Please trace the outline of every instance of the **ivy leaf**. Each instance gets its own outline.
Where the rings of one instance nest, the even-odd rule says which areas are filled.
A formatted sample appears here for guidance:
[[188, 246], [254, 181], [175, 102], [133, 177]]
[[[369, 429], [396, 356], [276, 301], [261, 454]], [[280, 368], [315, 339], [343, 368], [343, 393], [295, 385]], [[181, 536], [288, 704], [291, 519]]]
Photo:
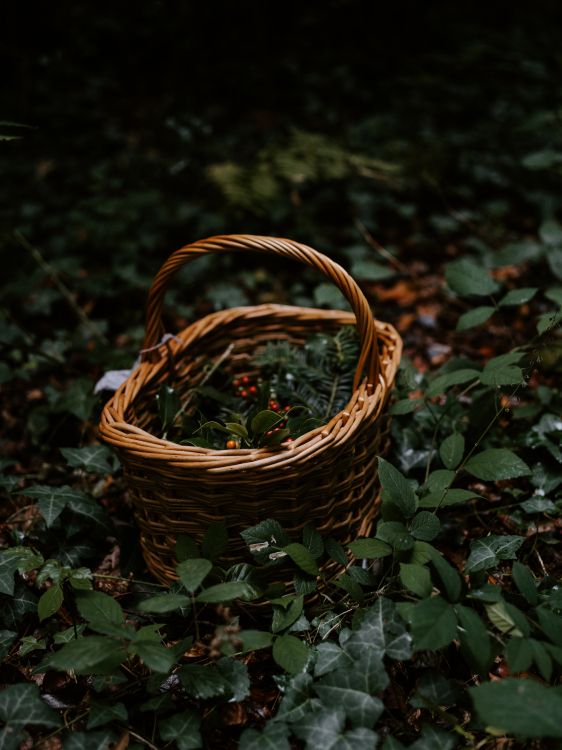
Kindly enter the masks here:
[[421, 598], [426, 598], [431, 594], [432, 590], [431, 576], [428, 569], [421, 565], [400, 563], [400, 580], [405, 587]]
[[559, 719], [562, 714], [562, 695], [558, 689], [544, 686], [533, 680], [522, 680], [511, 678], [505, 678], [497, 682], [487, 683], [468, 690], [479, 719], [487, 726], [491, 726], [503, 733], [529, 738], [540, 738], [545, 737], [562, 738], [562, 724]]
[[465, 567], [465, 573], [475, 573], [479, 571], [486, 570], [497, 565], [499, 560], [514, 559], [518, 550], [526, 539], [524, 537], [518, 536], [505, 535], [503, 536], [491, 536], [480, 539], [473, 540], [471, 544], [471, 551]]
[[207, 559], [213, 561], [225, 551], [228, 545], [228, 535], [224, 519], [216, 522], [211, 523], [205, 533], [202, 545], [202, 557]]
[[196, 601], [207, 603], [220, 603], [233, 601], [236, 599], [241, 599], [245, 601], [250, 601], [259, 597], [259, 593], [252, 584], [242, 581], [231, 581], [217, 584], [201, 591], [196, 598]]
[[441, 443], [439, 450], [439, 454], [442, 461], [446, 468], [452, 470], [458, 466], [463, 457], [465, 445], [465, 440], [462, 434], [456, 432], [452, 434]]
[[422, 729], [421, 736], [410, 746], [410, 750], [453, 750], [457, 745], [457, 738], [453, 735], [440, 728], [431, 725], [425, 724]]
[[384, 710], [384, 706], [381, 700], [369, 694], [367, 686], [361, 676], [350, 670], [339, 670], [330, 673], [313, 685], [314, 689], [322, 701], [324, 706], [334, 709], [343, 709], [353, 727], [363, 727], [372, 728]]
[[454, 682], [446, 678], [438, 672], [428, 670], [422, 674], [415, 695], [408, 702], [415, 708], [426, 708], [430, 707], [436, 709], [442, 706], [446, 707], [454, 705], [457, 703], [459, 696], [459, 690]]
[[460, 316], [456, 325], [456, 330], [460, 332], [471, 328], [480, 325], [485, 322], [496, 312], [496, 308], [492, 306], [478, 306]]
[[112, 452], [107, 446], [101, 445], [92, 445], [81, 448], [61, 448], [60, 450], [67, 462], [69, 466], [83, 469], [89, 473], [104, 475], [113, 473], [113, 468], [108, 461], [114, 456]]
[[290, 750], [290, 746], [288, 738], [289, 730], [286, 724], [279, 722], [274, 723], [270, 722], [265, 725], [263, 732], [253, 729], [247, 729], [241, 734], [239, 745], [239, 750]]
[[327, 711], [323, 710], [306, 716], [293, 725], [293, 731], [299, 738], [305, 741], [307, 750], [365, 750], [376, 747], [378, 740], [378, 735], [370, 729], [364, 727], [360, 727], [344, 732], [345, 714], [340, 708], [333, 711]]
[[109, 728], [97, 731], [73, 731], [67, 734], [64, 740], [64, 750], [104, 750], [116, 743], [118, 739], [116, 733]]
[[329, 641], [325, 641], [318, 644], [315, 650], [316, 655], [316, 659], [314, 667], [314, 677], [320, 677], [337, 669], [345, 668], [349, 669], [353, 663], [352, 659], [341, 647], [334, 643]]
[[19, 559], [9, 550], [0, 551], [0, 593], [12, 596], [14, 592], [14, 588], [15, 584], [14, 577], [19, 565]]
[[465, 469], [471, 474], [479, 479], [493, 481], [516, 478], [531, 475], [531, 470], [521, 459], [508, 449], [502, 448], [485, 450], [471, 457], [465, 465]]
[[394, 603], [385, 597], [379, 597], [373, 606], [364, 613], [358, 627], [351, 635], [345, 644], [345, 650], [357, 659], [363, 655], [369, 650], [374, 650], [381, 658], [385, 655], [395, 660], [405, 660], [411, 657], [411, 637], [406, 628], [404, 623], [397, 613]]
[[437, 650], [447, 645], [456, 637], [457, 623], [453, 607], [440, 596], [423, 600], [415, 605], [411, 611], [411, 628], [414, 650]]
[[361, 558], [374, 559], [384, 557], [392, 554], [392, 548], [387, 544], [377, 539], [367, 538], [360, 538], [349, 544], [348, 547], [356, 558]]
[[227, 690], [232, 696], [231, 700], [237, 702], [241, 702], [250, 695], [250, 681], [247, 666], [241, 662], [231, 658], [224, 657], [217, 662], [217, 667], [219, 672], [227, 684]]
[[492, 644], [490, 636], [484, 623], [477, 613], [471, 608], [458, 604], [455, 609], [459, 622], [459, 638], [461, 646], [461, 651], [472, 668], [482, 675], [487, 675], [492, 659]]
[[450, 288], [455, 292], [461, 296], [487, 296], [493, 294], [498, 290], [499, 286], [491, 277], [487, 269], [475, 263], [467, 258], [464, 258], [447, 264], [445, 271], [445, 278]]
[[319, 568], [314, 558], [308, 549], [303, 545], [299, 543], [293, 543], [283, 547], [283, 550], [304, 572], [312, 576], [316, 576], [319, 575]]
[[24, 490], [22, 494], [28, 497], [34, 498], [38, 500], [38, 507], [46, 523], [47, 527], [50, 527], [58, 517], [70, 500], [79, 500], [88, 499], [88, 496], [83, 492], [66, 485], [59, 487], [55, 487], [44, 485], [35, 485]]
[[297, 674], [303, 671], [310, 657], [311, 652], [308, 646], [297, 637], [290, 635], [282, 635], [274, 641], [272, 653], [274, 659], [283, 669], [292, 674]]
[[24, 616], [29, 613], [35, 613], [37, 608], [37, 597], [25, 584], [18, 582], [15, 587], [13, 596], [3, 602], [3, 606], [0, 610], [0, 620], [6, 627], [20, 631], [21, 621]]
[[415, 514], [417, 507], [417, 497], [412, 486], [404, 476], [391, 464], [379, 456], [378, 461], [378, 470], [380, 479], [386, 498], [399, 508], [407, 519]]
[[60, 726], [60, 720], [57, 713], [42, 701], [38, 687], [34, 684], [18, 684], [5, 687], [0, 693], [0, 721], [4, 722], [11, 728], [30, 726], [40, 726], [50, 728], [56, 728]]
[[420, 511], [412, 520], [410, 524], [410, 533], [415, 538], [424, 541], [432, 541], [438, 534], [441, 528], [441, 525], [439, 520], [435, 514], [428, 511]]
[[63, 592], [61, 588], [57, 583], [46, 590], [39, 599], [37, 607], [39, 619], [41, 622], [51, 616], [60, 609], [63, 602]]
[[192, 593], [198, 588], [211, 570], [213, 566], [211, 560], [200, 558], [193, 558], [184, 561], [176, 567], [176, 571], [182, 583], [187, 590]]
[[105, 725], [113, 721], [127, 722], [128, 718], [128, 713], [124, 704], [119, 702], [109, 705], [94, 702], [91, 706], [87, 725], [86, 729], [90, 730]]
[[161, 719], [158, 724], [158, 730], [161, 738], [165, 741], [176, 741], [179, 750], [196, 750], [203, 746], [199, 728], [201, 721], [200, 715], [194, 709], [186, 709], [182, 712], [174, 715], [166, 719]]
[[530, 301], [538, 291], [538, 288], [522, 288], [511, 290], [498, 302], [499, 307], [508, 306], [515, 306], [524, 304]]
[[6, 630], [0, 630], [0, 659], [2, 659], [6, 656], [9, 651], [11, 646], [16, 639], [18, 634], [16, 631]]

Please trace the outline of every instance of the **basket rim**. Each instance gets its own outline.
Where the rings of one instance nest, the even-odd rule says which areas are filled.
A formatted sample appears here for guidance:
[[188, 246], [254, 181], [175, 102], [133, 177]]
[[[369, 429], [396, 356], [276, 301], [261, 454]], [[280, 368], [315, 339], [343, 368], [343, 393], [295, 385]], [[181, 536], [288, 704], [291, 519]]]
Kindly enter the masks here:
[[[157, 362], [141, 361], [106, 403], [102, 411], [98, 429], [104, 440], [121, 450], [139, 452], [151, 451], [150, 459], [173, 463], [186, 459], [204, 463], [227, 459], [226, 464], [240, 467], [240, 459], [245, 458], [243, 466], [285, 455], [289, 457], [301, 456], [309, 448], [327, 440], [331, 442], [337, 437], [344, 440], [347, 425], [355, 431], [363, 413], [372, 412], [392, 386], [402, 353], [402, 339], [392, 324], [374, 319], [382, 346], [381, 367], [378, 384], [368, 384], [366, 376], [358, 388], [353, 391], [347, 404], [326, 423], [302, 435], [291, 443], [283, 442], [278, 445], [252, 448], [220, 449], [180, 444], [157, 436], [123, 419], [124, 413], [149, 381], [153, 381], [166, 366], [170, 355], [182, 355], [192, 342], [200, 337], [198, 329], [209, 323], [218, 323], [227, 316], [229, 323], [239, 317], [257, 317], [274, 313], [277, 318], [292, 317], [297, 313], [303, 318], [331, 321], [352, 326], [356, 321], [355, 315], [349, 311], [267, 303], [260, 305], [235, 307], [210, 313], [187, 326], [160, 348], [161, 357]], [[126, 396], [127, 389], [140, 378], [141, 383], [132, 395]], [[386, 345], [386, 337], [392, 341], [392, 347]], [[119, 414], [121, 419], [115, 418]]]

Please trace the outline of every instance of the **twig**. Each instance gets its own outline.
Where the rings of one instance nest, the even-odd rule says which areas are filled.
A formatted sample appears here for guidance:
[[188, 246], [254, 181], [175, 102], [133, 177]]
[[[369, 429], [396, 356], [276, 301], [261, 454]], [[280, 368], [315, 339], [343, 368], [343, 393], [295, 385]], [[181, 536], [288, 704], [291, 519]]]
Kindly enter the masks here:
[[404, 274], [411, 275], [410, 269], [404, 264], [396, 258], [383, 246], [374, 238], [363, 223], [358, 219], [355, 220], [355, 225], [366, 242], [369, 245], [399, 271]]
[[108, 340], [101, 331], [78, 304], [75, 299], [72, 293], [60, 278], [56, 270], [48, 263], [40, 252], [36, 247], [32, 246], [19, 230], [14, 230], [13, 235], [16, 240], [31, 256], [38, 265], [50, 279], [64, 298], [68, 303], [84, 326], [89, 330], [91, 334], [104, 343], [109, 344]]

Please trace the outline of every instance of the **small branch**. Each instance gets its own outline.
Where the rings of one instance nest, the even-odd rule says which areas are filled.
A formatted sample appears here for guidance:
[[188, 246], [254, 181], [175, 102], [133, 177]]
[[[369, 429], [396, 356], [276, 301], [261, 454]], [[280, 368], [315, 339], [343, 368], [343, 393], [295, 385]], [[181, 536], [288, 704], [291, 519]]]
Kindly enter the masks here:
[[372, 236], [364, 224], [357, 218], [355, 225], [365, 241], [371, 247], [399, 271], [407, 275], [411, 275], [410, 269], [404, 264], [396, 258]]
[[54, 284], [60, 293], [68, 303], [84, 326], [88, 329], [93, 336], [105, 344], [110, 343], [101, 331], [86, 314], [82, 308], [77, 303], [73, 294], [63, 282], [60, 278], [57, 272], [45, 259], [38, 249], [31, 245], [21, 232], [14, 230], [13, 235], [18, 244], [26, 250], [37, 264], [44, 272]]

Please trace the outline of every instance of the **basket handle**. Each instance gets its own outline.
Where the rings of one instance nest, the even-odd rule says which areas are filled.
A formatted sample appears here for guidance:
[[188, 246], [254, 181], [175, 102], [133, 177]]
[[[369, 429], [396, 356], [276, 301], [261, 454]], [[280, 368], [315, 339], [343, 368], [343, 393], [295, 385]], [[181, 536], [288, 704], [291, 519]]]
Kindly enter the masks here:
[[158, 345], [164, 333], [162, 314], [164, 296], [168, 282], [183, 265], [203, 255], [247, 251], [256, 251], [262, 253], [276, 255], [299, 261], [318, 270], [338, 287], [347, 299], [356, 317], [356, 324], [361, 344], [361, 350], [354, 380], [354, 389], [358, 389], [364, 367], [367, 374], [367, 383], [376, 386], [380, 370], [376, 328], [373, 316], [366, 298], [357, 284], [344, 268], [325, 255], [305, 245], [286, 239], [252, 235], [220, 235], [198, 241], [180, 248], [171, 254], [157, 274], [152, 284], [148, 295], [145, 337], [143, 347], [142, 361], [154, 361], [159, 358]]

